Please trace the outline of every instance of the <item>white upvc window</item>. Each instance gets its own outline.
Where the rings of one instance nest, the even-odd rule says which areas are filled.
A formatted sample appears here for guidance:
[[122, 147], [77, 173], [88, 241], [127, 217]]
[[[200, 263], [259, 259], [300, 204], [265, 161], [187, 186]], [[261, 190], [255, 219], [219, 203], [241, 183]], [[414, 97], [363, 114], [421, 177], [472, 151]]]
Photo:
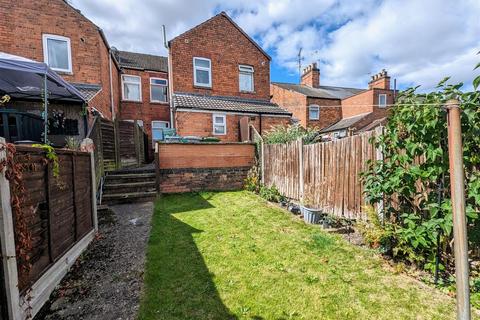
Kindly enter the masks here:
[[153, 121], [151, 122], [152, 136], [152, 142], [154, 145], [156, 141], [163, 141], [165, 137], [164, 133], [164, 129], [166, 129], [170, 128], [170, 123], [167, 121]]
[[253, 92], [254, 90], [254, 69], [252, 66], [244, 65], [239, 65], [239, 87], [240, 91], [245, 92]]
[[378, 106], [382, 108], [386, 107], [387, 103], [387, 94], [379, 94], [378, 101]]
[[226, 133], [227, 128], [226, 127], [226, 115], [222, 114], [214, 114], [212, 115], [213, 127], [213, 134], [216, 135], [225, 135]]
[[196, 57], [193, 58], [194, 74], [194, 85], [196, 86], [207, 87], [212, 87], [212, 83], [211, 64], [211, 60], [206, 58]]
[[141, 79], [139, 76], [127, 75], [122, 75], [122, 99], [128, 101], [142, 101], [141, 88]]
[[168, 87], [167, 86], [168, 82], [166, 79], [158, 78], [150, 78], [150, 101], [153, 102], [167, 102]]
[[309, 120], [319, 120], [319, 117], [320, 107], [316, 105], [312, 105], [310, 106], [309, 107]]
[[43, 44], [44, 62], [51, 68], [56, 71], [72, 73], [71, 43], [69, 38], [61, 36], [49, 34], [43, 34]]

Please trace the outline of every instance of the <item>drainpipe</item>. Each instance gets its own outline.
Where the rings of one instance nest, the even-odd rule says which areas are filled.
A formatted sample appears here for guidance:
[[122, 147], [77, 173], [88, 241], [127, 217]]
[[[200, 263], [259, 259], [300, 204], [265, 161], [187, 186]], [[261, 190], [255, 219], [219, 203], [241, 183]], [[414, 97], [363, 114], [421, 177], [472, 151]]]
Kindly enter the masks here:
[[167, 50], [168, 56], [167, 54], [168, 76], [168, 86], [169, 96], [170, 118], [170, 128], [175, 128], [174, 114], [173, 107], [174, 109], [173, 102], [173, 82], [171, 57], [170, 52], [171, 54], [170, 49], [166, 36], [166, 29], [165, 25], [162, 25], [163, 34], [164, 46]]
[[114, 105], [113, 88], [112, 69], [112, 51], [109, 47], [109, 72], [110, 90], [111, 109], [112, 120], [115, 120], [115, 109]]
[[259, 113], [259, 134], [262, 135], [262, 115], [263, 114]]

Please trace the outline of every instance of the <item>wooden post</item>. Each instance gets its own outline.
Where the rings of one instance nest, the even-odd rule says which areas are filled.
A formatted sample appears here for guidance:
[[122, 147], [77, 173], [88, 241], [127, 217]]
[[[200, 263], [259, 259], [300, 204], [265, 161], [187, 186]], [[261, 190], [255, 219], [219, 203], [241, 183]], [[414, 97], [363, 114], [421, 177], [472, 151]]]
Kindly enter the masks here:
[[302, 138], [298, 138], [297, 143], [299, 150], [299, 189], [300, 193], [299, 195], [301, 200], [303, 198], [304, 194], [304, 174], [303, 170], [304, 165], [303, 158], [303, 140]]
[[94, 150], [95, 146], [92, 139], [86, 137], [81, 143], [80, 149], [85, 152], [89, 152], [90, 156], [91, 178], [91, 187], [92, 191], [91, 195], [92, 199], [92, 217], [94, 225], [94, 228], [97, 233], [98, 229], [98, 225], [97, 206], [97, 195], [96, 197], [97, 191], [96, 180], [95, 163]]
[[468, 244], [466, 224], [465, 199], [465, 193], [464, 186], [465, 182], [463, 160], [463, 149], [461, 131], [461, 122], [459, 102], [456, 100], [449, 100], [446, 105], [448, 113], [448, 139], [449, 159], [453, 216], [454, 251], [455, 263], [456, 286], [457, 316], [457, 320], [470, 320], [471, 316], [470, 305], [469, 273], [468, 250]]
[[261, 138], [260, 142], [261, 148], [261, 182], [263, 186], [265, 183], [265, 148], [263, 139], [260, 137]]
[[137, 126], [137, 120], [134, 120], [133, 126], [134, 142], [135, 154], [136, 156], [137, 166], [139, 166], [141, 162], [140, 159], [140, 149], [139, 138], [139, 134]]
[[[19, 320], [21, 319], [21, 314], [19, 298], [17, 261], [15, 247], [14, 228], [10, 195], [10, 189], [9, 182], [5, 176], [5, 167], [0, 174], [0, 231], [1, 253], [4, 274], [5, 288], [7, 299], [7, 306], [9, 317], [10, 319]], [[2, 150], [0, 153], [0, 161], [6, 158], [6, 150]], [[5, 139], [0, 136], [0, 144], [5, 146]]]
[[156, 177], [156, 188], [157, 194], [160, 194], [161, 190], [160, 189], [160, 170], [159, 147], [159, 143], [157, 142], [155, 142], [155, 147], [154, 158]]
[[119, 169], [122, 167], [121, 161], [120, 146], [120, 126], [118, 118], [117, 117], [114, 121], [114, 138], [115, 154], [116, 168]]

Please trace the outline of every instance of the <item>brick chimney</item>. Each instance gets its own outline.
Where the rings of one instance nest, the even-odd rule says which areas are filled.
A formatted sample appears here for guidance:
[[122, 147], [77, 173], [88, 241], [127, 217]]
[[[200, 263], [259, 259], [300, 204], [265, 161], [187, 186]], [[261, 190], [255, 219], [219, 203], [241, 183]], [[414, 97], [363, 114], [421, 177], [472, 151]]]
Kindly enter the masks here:
[[390, 90], [390, 76], [388, 76], [387, 71], [383, 68], [381, 72], [376, 74], [371, 77], [371, 81], [369, 83], [369, 89], [381, 89]]
[[301, 84], [304, 85], [315, 88], [318, 88], [320, 85], [320, 71], [317, 66], [317, 63], [313, 63], [305, 68], [304, 69], [301, 78]]

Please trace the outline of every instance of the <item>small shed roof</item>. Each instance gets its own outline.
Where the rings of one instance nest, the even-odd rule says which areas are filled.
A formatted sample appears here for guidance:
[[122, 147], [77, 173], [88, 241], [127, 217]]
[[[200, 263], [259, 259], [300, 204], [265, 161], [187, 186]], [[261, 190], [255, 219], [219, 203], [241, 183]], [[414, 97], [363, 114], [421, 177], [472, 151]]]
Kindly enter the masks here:
[[173, 101], [175, 108], [179, 108], [203, 110], [231, 112], [248, 113], [263, 114], [278, 115], [291, 116], [291, 113], [283, 109], [277, 105], [268, 101], [235, 97], [213, 96], [208, 96], [196, 94], [182, 93], [175, 93], [173, 97]]
[[38, 62], [22, 57], [0, 52], [0, 94], [7, 94], [13, 98], [38, 100], [42, 98], [44, 88], [45, 76], [47, 80], [48, 100], [53, 101], [66, 101], [84, 103], [86, 101], [83, 95], [72, 85], [66, 81], [44, 63]]

